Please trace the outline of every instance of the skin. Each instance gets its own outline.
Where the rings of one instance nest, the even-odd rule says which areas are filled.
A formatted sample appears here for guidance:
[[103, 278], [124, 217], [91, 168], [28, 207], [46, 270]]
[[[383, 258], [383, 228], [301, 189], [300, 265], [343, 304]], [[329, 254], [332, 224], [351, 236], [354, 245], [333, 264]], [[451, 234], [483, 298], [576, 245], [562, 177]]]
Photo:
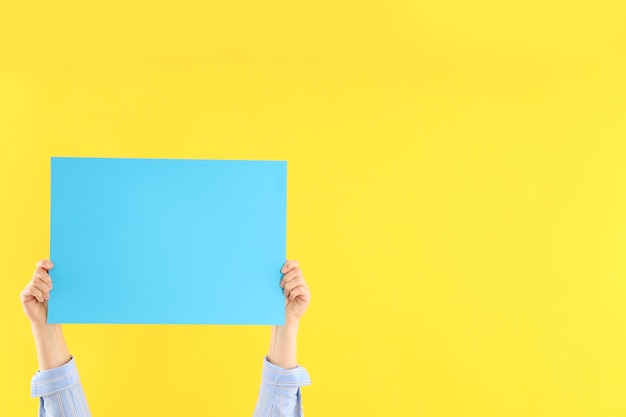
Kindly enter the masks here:
[[303, 316], [309, 304], [311, 297], [310, 290], [305, 282], [304, 277], [297, 261], [291, 260], [285, 263], [281, 271], [284, 274], [282, 279], [280, 285], [286, 298], [286, 320], [284, 326], [273, 326], [270, 341], [268, 357], [269, 362], [285, 369], [291, 369], [297, 366], [296, 354], [297, 348], [296, 344], [298, 329], [301, 317]]
[[50, 296], [50, 292], [53, 287], [51, 278], [48, 272], [53, 268], [53, 264], [48, 260], [41, 260], [37, 264], [31, 280], [20, 294], [20, 298], [26, 315], [30, 321], [32, 331], [36, 346], [39, 368], [42, 371], [60, 366], [68, 362], [70, 357], [61, 326], [57, 324], [47, 324], [48, 302]]
[[[54, 266], [50, 260], [41, 260], [37, 264], [31, 279], [24, 289], [20, 294], [20, 299], [25, 313], [31, 324], [32, 331], [36, 346], [39, 367], [41, 371], [58, 367], [68, 362], [71, 358], [60, 324], [47, 324], [48, 303], [53, 285], [49, 272]], [[271, 330], [270, 345], [268, 355], [268, 361], [285, 369], [291, 369], [297, 366], [296, 354], [297, 350], [297, 336], [300, 320], [306, 311], [311, 298], [310, 291], [297, 261], [293, 260], [288, 260], [281, 269], [283, 275], [280, 285], [285, 296], [285, 304], [286, 320], [284, 326], [273, 326]]]

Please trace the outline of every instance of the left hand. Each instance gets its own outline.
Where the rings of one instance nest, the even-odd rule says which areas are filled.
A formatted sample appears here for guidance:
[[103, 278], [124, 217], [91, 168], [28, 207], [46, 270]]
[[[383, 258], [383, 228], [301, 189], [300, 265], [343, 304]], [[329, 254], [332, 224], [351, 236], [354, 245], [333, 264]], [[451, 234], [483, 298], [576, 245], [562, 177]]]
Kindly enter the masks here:
[[281, 271], [284, 275], [280, 283], [280, 285], [286, 298], [286, 324], [291, 323], [297, 323], [304, 314], [309, 304], [311, 297], [310, 290], [306, 283], [302, 272], [297, 261], [293, 260], [288, 260], [283, 266]]

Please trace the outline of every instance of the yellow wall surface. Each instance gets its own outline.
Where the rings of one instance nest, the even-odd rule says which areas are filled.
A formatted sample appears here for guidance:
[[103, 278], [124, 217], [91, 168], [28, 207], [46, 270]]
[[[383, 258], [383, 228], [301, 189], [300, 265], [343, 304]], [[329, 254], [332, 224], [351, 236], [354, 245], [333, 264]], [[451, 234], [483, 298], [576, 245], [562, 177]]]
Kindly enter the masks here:
[[[29, 398], [29, 381], [37, 366], [29, 327], [17, 298], [38, 260], [49, 252], [49, 157], [71, 156], [222, 159], [288, 159], [288, 257], [300, 260], [313, 292], [313, 302], [301, 326], [299, 362], [308, 368], [314, 383], [302, 391], [306, 416], [543, 417], [626, 417], [626, 10], [623, 1], [384, 1], [113, 1], [105, 2], [73, 1], [2, 1], [0, 15], [0, 416], [36, 416], [37, 401]], [[66, 331], [94, 416], [251, 416], [270, 332], [267, 327], [67, 325]]]

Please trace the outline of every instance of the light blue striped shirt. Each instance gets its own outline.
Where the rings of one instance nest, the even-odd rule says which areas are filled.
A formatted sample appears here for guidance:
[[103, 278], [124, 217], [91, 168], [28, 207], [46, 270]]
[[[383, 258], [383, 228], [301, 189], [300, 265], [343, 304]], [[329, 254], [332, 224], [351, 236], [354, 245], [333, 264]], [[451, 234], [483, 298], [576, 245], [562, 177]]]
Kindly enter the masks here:
[[[31, 396], [40, 398], [39, 417], [87, 417], [91, 416], [81, 384], [73, 357], [68, 363], [59, 367], [39, 372], [34, 375], [31, 385]], [[262, 380], [258, 398], [253, 417], [303, 417], [300, 388], [311, 383], [307, 371], [301, 367], [287, 370], [272, 364], [265, 357], [262, 373]]]

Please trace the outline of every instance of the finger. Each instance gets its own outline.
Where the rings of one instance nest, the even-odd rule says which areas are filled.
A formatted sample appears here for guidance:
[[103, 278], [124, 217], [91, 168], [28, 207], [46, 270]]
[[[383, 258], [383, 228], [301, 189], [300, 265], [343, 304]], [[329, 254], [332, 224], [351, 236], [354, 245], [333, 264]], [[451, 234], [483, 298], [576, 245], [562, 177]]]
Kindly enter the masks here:
[[27, 286], [26, 288], [24, 288], [20, 294], [20, 299], [22, 303], [29, 301], [33, 296], [29, 294]]
[[295, 267], [298, 267], [299, 265], [298, 261], [296, 260], [287, 260], [281, 269], [281, 273], [285, 274]]
[[301, 277], [302, 276], [302, 272], [299, 267], [296, 266], [283, 276], [283, 277], [280, 284], [281, 288], [284, 288], [286, 284], [300, 276]]
[[33, 276], [33, 281], [34, 281], [38, 280], [42, 282], [51, 289], [52, 289], [53, 285], [52, 284], [52, 280], [48, 273], [36, 271]]
[[50, 297], [50, 290], [49, 286], [43, 283], [42, 281], [38, 280], [34, 280], [31, 285], [32, 285], [38, 290], [41, 292], [44, 300], [48, 300]]
[[31, 283], [25, 288], [24, 293], [26, 296], [30, 296], [35, 298], [39, 302], [43, 303], [44, 301], [44, 297], [42, 292], [38, 289]]
[[45, 270], [46, 272], [54, 267], [54, 265], [51, 261], [47, 259], [44, 259], [37, 262], [36, 267], [37, 270]]
[[299, 286], [290, 291], [287, 298], [290, 300], [294, 300], [299, 297], [303, 299], [304, 301], [308, 301], [310, 297], [310, 292], [308, 288], [304, 286]]
[[298, 286], [303, 285], [307, 286], [306, 285], [306, 284], [303, 277], [302, 276], [298, 276], [288, 282], [284, 285], [284, 294], [288, 294], [291, 290]]

